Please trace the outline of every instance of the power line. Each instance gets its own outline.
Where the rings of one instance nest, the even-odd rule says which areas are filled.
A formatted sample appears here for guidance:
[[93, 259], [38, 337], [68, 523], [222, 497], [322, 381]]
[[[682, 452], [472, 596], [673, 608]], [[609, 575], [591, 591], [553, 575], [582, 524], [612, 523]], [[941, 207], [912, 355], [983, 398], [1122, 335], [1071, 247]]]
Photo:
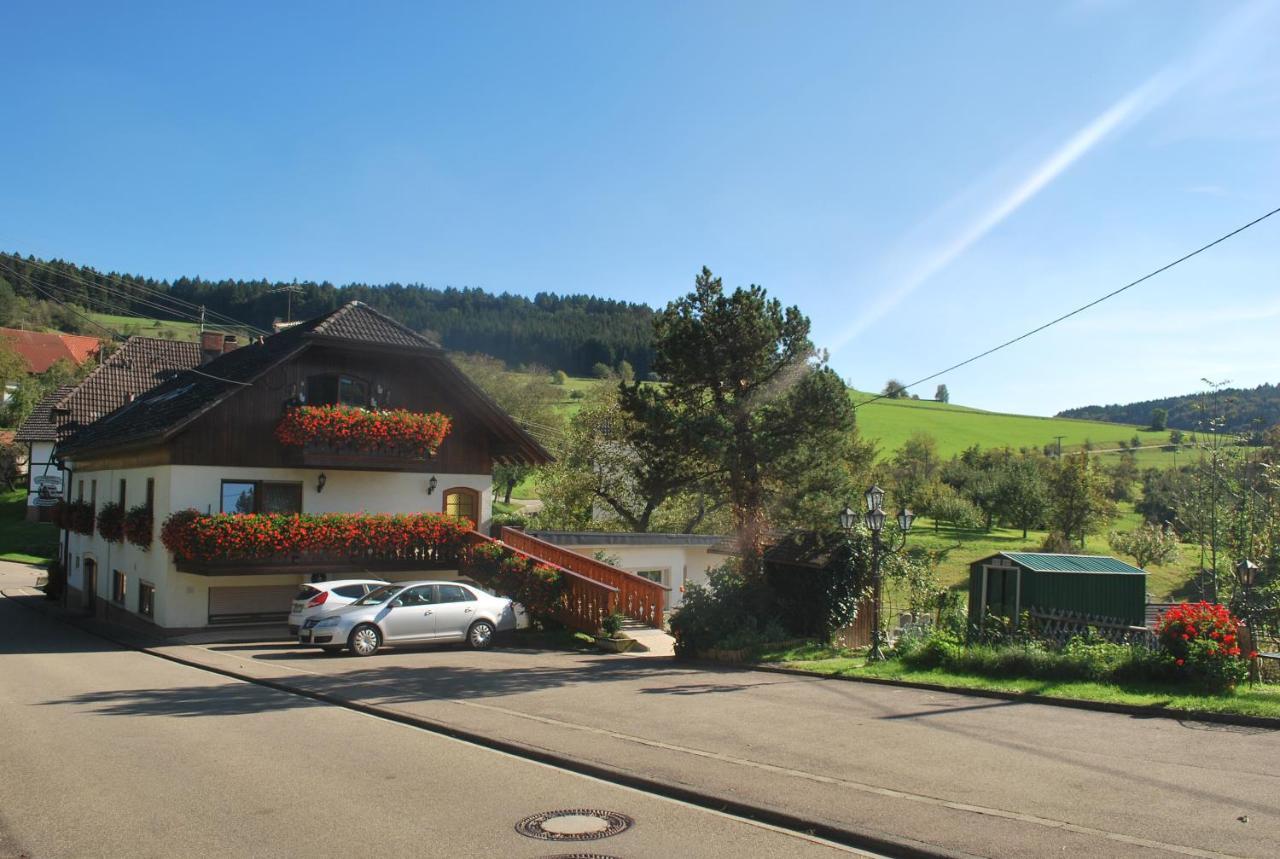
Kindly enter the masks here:
[[66, 303], [51, 292], [47, 292], [39, 285], [32, 281], [31, 286], [45, 296], [61, 306], [67, 311], [84, 320], [91, 325], [104, 332], [110, 340], [116, 340], [118, 333], [102, 325], [91, 318], [75, 310]]
[[[265, 330], [241, 321], [221, 312], [209, 310], [200, 305], [175, 296], [164, 290], [136, 281], [128, 281], [116, 275], [108, 274], [89, 269], [95, 276], [120, 285], [126, 289], [139, 292], [155, 301], [168, 301], [180, 307], [185, 305], [189, 310], [150, 305], [171, 314], [184, 317], [184, 321], [198, 321], [198, 315], [203, 312], [212, 317], [217, 324], [242, 328], [248, 331], [264, 334], [270, 333]], [[108, 289], [106, 285], [85, 279], [79, 272], [83, 268], [69, 263], [64, 264], [72, 271], [64, 270], [44, 261], [23, 259], [19, 254], [0, 252], [0, 256], [7, 257], [23, 264], [42, 268], [91, 288]], [[118, 290], [131, 300], [146, 304], [146, 299], [135, 296], [126, 291]]]
[[[1167, 264], [1092, 301], [1020, 335], [951, 366], [903, 386], [901, 390], [906, 390], [932, 380], [981, 359], [1027, 338], [1076, 315], [1132, 288], [1202, 253], [1275, 215], [1280, 212], [1278, 207]], [[889, 394], [881, 394], [854, 405], [854, 409], [882, 399], [888, 398]]]

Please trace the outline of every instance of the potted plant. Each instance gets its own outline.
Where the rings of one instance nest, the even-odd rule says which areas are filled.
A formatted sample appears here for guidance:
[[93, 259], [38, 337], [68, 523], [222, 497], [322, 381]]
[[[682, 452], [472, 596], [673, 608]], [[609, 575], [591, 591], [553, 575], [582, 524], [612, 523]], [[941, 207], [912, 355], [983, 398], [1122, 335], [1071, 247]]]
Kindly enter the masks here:
[[601, 625], [601, 633], [595, 637], [595, 644], [605, 651], [615, 653], [626, 653], [636, 644], [635, 640], [624, 634], [621, 630], [627, 616], [616, 611], [602, 618]]

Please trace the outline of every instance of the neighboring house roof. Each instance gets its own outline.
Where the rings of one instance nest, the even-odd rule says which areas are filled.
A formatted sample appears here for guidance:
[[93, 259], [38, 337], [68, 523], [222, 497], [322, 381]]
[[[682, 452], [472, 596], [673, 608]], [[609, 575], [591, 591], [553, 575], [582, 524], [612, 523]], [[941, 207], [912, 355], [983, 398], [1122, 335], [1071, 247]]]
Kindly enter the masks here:
[[18, 430], [15, 437], [17, 442], [57, 442], [57, 431], [55, 418], [52, 412], [54, 405], [76, 388], [74, 384], [66, 384], [45, 395], [37, 404]]
[[431, 362], [431, 371], [451, 384], [504, 447], [495, 453], [497, 460], [540, 463], [552, 460], [549, 453], [452, 363], [437, 344], [361, 302], [355, 300], [327, 314], [299, 324], [222, 355], [195, 370], [188, 370], [77, 433], [66, 449], [80, 451], [152, 444], [165, 440], [278, 365], [298, 355], [313, 344], [329, 344], [409, 355]]
[[65, 360], [76, 366], [81, 365], [100, 350], [101, 342], [98, 338], [54, 332], [37, 332], [0, 327], [0, 336], [25, 363], [29, 372], [37, 374], [45, 372], [59, 360]]
[[134, 398], [171, 379], [179, 372], [198, 366], [202, 359], [201, 345], [196, 342], [170, 340], [140, 336], [132, 336], [52, 406], [52, 413], [59, 440], [65, 442], [80, 430], [128, 403]]
[[528, 531], [531, 536], [557, 545], [568, 546], [620, 545], [657, 547], [664, 546], [684, 547], [691, 546], [700, 546], [711, 547], [724, 538], [714, 535], [644, 532], [598, 532]]
[[1079, 555], [1048, 553], [1001, 552], [972, 563], [977, 564], [999, 557], [1005, 558], [1032, 571], [1041, 572], [1096, 573], [1146, 575], [1145, 571], [1137, 567], [1110, 556]]

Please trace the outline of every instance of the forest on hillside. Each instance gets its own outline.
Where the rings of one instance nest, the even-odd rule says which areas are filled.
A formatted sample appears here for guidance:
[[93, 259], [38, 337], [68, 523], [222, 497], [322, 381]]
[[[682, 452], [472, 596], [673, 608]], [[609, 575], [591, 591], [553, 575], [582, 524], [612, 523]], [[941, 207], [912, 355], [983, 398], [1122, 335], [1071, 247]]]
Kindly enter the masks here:
[[433, 288], [418, 284], [346, 284], [202, 279], [185, 277], [167, 281], [127, 274], [103, 274], [86, 267], [57, 260], [46, 261], [14, 254], [0, 254], [0, 282], [7, 282], [15, 295], [33, 302], [59, 302], [94, 311], [190, 322], [204, 306], [213, 327], [221, 315], [265, 330], [291, 310], [293, 320], [304, 319], [328, 312], [351, 300], [361, 300], [415, 330], [428, 333], [450, 351], [488, 354], [516, 367], [535, 365], [585, 376], [599, 363], [613, 368], [626, 360], [640, 376], [650, 372], [653, 310], [646, 305], [587, 296], [539, 293], [531, 298], [506, 293], [494, 294], [478, 288]]
[[1062, 411], [1057, 416], [1142, 425], [1149, 424], [1158, 410], [1166, 412], [1167, 427], [1186, 430], [1209, 430], [1208, 419], [1212, 415], [1221, 419], [1223, 431], [1239, 433], [1258, 434], [1280, 422], [1280, 385], [1264, 384], [1252, 389], [1226, 388], [1179, 396], [1137, 402], [1123, 405], [1089, 406]]

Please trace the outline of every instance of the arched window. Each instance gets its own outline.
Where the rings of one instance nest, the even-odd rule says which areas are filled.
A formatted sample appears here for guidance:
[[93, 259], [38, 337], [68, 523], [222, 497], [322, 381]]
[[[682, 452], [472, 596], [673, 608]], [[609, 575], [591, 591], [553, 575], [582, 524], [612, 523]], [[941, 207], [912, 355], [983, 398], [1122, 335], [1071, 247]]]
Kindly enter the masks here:
[[479, 520], [480, 504], [479, 493], [474, 489], [463, 487], [455, 487], [445, 491], [443, 495], [443, 510], [445, 514], [469, 519], [473, 525], [477, 525]]

